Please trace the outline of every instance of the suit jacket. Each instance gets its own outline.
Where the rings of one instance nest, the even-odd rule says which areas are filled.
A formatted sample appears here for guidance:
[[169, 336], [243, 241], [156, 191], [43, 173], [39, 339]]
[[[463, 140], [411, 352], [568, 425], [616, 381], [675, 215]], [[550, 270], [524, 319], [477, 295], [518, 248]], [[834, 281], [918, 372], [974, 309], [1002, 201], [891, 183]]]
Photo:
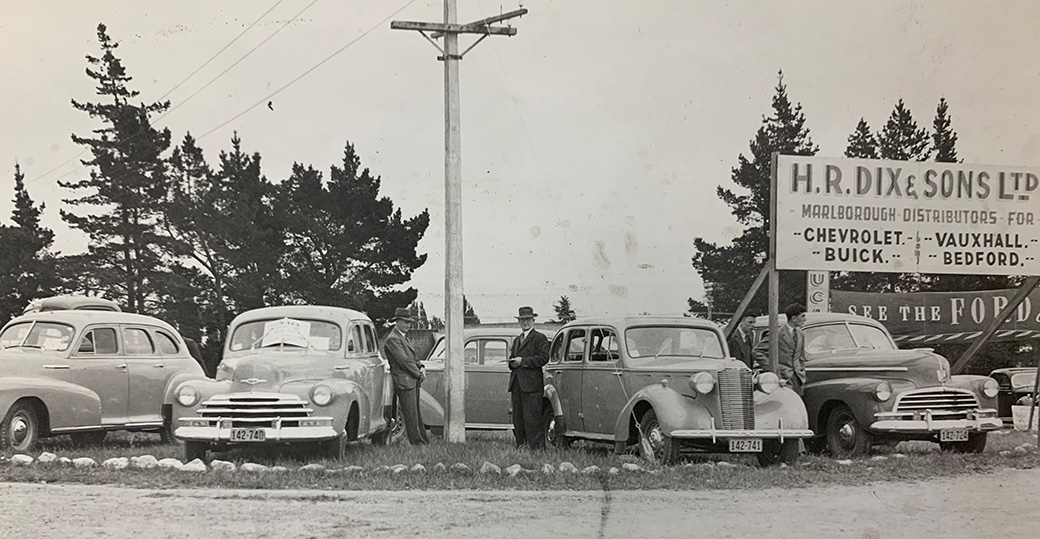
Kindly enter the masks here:
[[518, 357], [522, 359], [517, 367], [510, 366], [511, 371], [507, 391], [512, 391], [515, 383], [519, 385], [520, 392], [536, 392], [541, 393], [544, 389], [544, 383], [542, 367], [548, 363], [549, 357], [549, 342], [545, 335], [532, 329], [527, 338], [520, 342], [522, 334], [515, 337], [512, 344], [510, 357]]
[[421, 364], [412, 346], [406, 337], [394, 328], [383, 344], [383, 353], [390, 365], [391, 375], [394, 382], [395, 389], [402, 390], [414, 389], [421, 377]]
[[741, 335], [740, 329], [736, 329], [731, 335], [728, 342], [730, 352], [734, 358], [745, 363], [750, 368], [754, 368], [754, 362], [752, 352], [751, 334]]
[[[785, 323], [778, 328], [778, 370], [777, 375], [783, 380], [797, 379], [804, 384], [805, 380], [805, 356], [804, 335], [800, 331], [796, 333], [789, 324]], [[769, 336], [767, 336], [754, 347], [753, 354], [756, 368], [768, 370]]]

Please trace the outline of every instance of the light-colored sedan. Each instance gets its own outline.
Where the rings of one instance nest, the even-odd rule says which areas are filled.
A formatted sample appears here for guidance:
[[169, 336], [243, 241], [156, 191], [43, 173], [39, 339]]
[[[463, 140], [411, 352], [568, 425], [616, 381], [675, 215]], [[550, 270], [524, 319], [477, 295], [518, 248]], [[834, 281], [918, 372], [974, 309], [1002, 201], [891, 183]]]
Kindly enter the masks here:
[[131, 313], [75, 310], [54, 310], [25, 315], [9, 321], [0, 332], [0, 411], [3, 415], [0, 446], [19, 451], [31, 451], [39, 438], [68, 434], [78, 443], [98, 443], [112, 430], [157, 431], [170, 440], [171, 410], [168, 388], [185, 378], [203, 376], [202, 368], [189, 354], [184, 340], [172, 326], [155, 318]]

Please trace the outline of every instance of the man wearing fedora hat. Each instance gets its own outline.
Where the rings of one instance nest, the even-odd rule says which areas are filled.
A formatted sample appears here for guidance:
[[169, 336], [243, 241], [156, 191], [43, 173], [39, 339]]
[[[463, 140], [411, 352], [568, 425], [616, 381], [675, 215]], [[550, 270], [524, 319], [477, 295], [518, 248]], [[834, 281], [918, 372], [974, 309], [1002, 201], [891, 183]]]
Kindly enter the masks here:
[[533, 329], [536, 314], [531, 306], [519, 307], [517, 318], [523, 332], [513, 340], [508, 366], [511, 371], [507, 390], [511, 393], [513, 431], [517, 447], [527, 446], [533, 449], [545, 449], [545, 440], [542, 410], [542, 399], [544, 384], [542, 368], [547, 364], [549, 357], [549, 344], [545, 335]]
[[394, 316], [389, 320], [396, 325], [383, 343], [383, 354], [389, 363], [395, 391], [403, 417], [409, 442], [413, 445], [422, 445], [428, 443], [420, 412], [419, 401], [421, 382], [425, 377], [425, 368], [418, 359], [414, 350], [406, 336], [415, 319], [414, 313], [407, 308], [396, 308]]

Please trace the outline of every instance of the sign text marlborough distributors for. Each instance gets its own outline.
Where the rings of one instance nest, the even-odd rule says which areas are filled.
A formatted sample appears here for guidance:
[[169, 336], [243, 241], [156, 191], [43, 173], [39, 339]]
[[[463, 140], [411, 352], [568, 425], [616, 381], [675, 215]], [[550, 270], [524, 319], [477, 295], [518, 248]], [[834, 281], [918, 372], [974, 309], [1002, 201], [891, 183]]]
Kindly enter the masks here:
[[783, 270], [818, 270], [868, 272], [912, 272], [949, 274], [1040, 275], [1040, 168], [1005, 166], [787, 156], [780, 155], [777, 160], [776, 267]]

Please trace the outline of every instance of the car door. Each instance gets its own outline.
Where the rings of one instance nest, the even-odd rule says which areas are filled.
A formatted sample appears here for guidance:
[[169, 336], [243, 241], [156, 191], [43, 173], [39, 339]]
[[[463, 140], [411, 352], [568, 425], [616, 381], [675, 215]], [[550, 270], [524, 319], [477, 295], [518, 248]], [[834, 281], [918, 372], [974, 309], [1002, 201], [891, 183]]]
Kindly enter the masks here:
[[581, 407], [584, 430], [591, 433], [602, 434], [613, 433], [618, 414], [628, 401], [619, 365], [620, 357], [617, 333], [612, 327], [594, 327], [589, 329], [587, 352], [581, 382]]
[[364, 322], [359, 325], [364, 338], [364, 353], [363, 360], [369, 373], [366, 389], [370, 392], [369, 399], [370, 410], [369, 415], [370, 421], [375, 421], [383, 417], [384, 395], [384, 379], [386, 375], [381, 358], [378, 352], [378, 345], [373, 327], [369, 324]]
[[559, 333], [554, 340], [550, 355], [553, 362], [549, 367], [549, 372], [561, 404], [565, 425], [567, 431], [584, 431], [581, 408], [582, 384], [582, 374], [584, 362], [584, 353], [588, 330], [583, 327], [575, 327]]
[[158, 352], [153, 334], [148, 327], [135, 325], [121, 325], [121, 334], [124, 359], [127, 367], [128, 381], [128, 422], [132, 424], [162, 423], [162, 405], [167, 378], [165, 360]]
[[499, 428], [512, 425], [510, 396], [507, 390], [510, 373], [507, 362], [510, 346], [505, 337], [482, 337], [468, 341], [465, 348], [466, 369], [466, 425], [476, 428], [494, 426]]
[[119, 351], [118, 326], [99, 326], [88, 327], [80, 338], [69, 360], [67, 379], [71, 382], [89, 389], [98, 395], [101, 405], [102, 426], [125, 425], [128, 421], [129, 378], [126, 360]]

